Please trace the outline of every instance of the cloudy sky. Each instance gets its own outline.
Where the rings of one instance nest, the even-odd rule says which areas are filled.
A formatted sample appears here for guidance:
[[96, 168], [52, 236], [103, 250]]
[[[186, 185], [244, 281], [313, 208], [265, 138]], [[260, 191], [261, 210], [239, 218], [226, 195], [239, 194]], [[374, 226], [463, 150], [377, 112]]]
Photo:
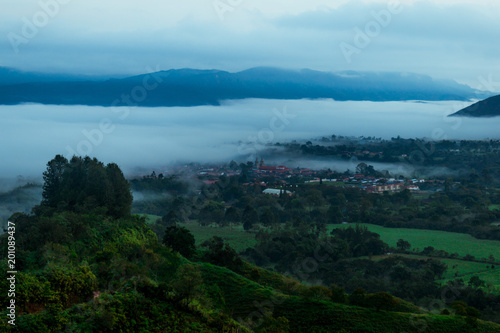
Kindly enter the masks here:
[[306, 68], [330, 71], [357, 70], [415, 72], [459, 81], [484, 90], [500, 91], [500, 13], [500, 2], [495, 0], [427, 0], [375, 1], [273, 0], [185, 0], [181, 1], [161, 0], [134, 1], [122, 0], [3, 0], [0, 15], [0, 65], [27, 70], [92, 74], [135, 74], [157, 69], [181, 68], [186, 67], [235, 71], [257, 66], [277, 66], [295, 69]]

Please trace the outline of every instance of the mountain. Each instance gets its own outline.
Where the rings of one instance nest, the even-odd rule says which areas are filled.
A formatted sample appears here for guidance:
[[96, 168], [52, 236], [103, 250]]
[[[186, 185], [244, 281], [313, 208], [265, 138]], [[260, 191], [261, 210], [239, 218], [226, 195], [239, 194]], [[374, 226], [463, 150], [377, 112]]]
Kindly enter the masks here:
[[449, 116], [475, 117], [491, 117], [500, 116], [500, 95], [497, 95], [476, 103], [455, 113]]
[[109, 77], [97, 77], [81, 75], [59, 74], [32, 72], [21, 71], [16, 69], [4, 67], [0, 67], [0, 87], [4, 85], [8, 85], [28, 83], [35, 83], [58, 82], [76, 81], [91, 80], [100, 80], [109, 79]]
[[446, 100], [468, 100], [478, 96], [476, 91], [469, 87], [452, 81], [436, 80], [428, 76], [408, 73], [383, 73], [347, 71], [334, 73], [309, 70], [291, 70], [263, 67], [258, 67], [235, 73], [219, 70], [204, 70], [188, 69], [170, 70], [124, 78], [102, 81], [68, 78], [57, 80], [52, 77], [45, 77], [22, 75], [15, 71], [9, 72], [7, 76], [0, 80], [0, 104], [39, 103], [48, 104], [120, 106], [180, 106], [219, 105], [223, 100], [253, 98], [282, 99], [313, 99], [330, 98], [341, 101], [351, 100], [362, 101]]

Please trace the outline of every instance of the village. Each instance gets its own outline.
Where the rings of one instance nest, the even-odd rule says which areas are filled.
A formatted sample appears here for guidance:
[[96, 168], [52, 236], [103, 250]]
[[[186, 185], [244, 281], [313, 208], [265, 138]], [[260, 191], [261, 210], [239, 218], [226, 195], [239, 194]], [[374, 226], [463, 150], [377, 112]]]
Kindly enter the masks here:
[[[158, 177], [178, 175], [194, 177], [200, 180], [206, 185], [213, 185], [220, 181], [220, 177], [239, 177], [244, 176], [246, 180], [241, 186], [258, 186], [263, 189], [263, 194], [278, 196], [285, 194], [292, 195], [294, 186], [301, 184], [306, 185], [323, 184], [332, 186], [355, 187], [360, 188], [370, 193], [399, 192], [405, 190], [413, 192], [421, 192], [423, 187], [427, 190], [440, 191], [446, 180], [440, 179], [407, 178], [400, 176], [396, 178], [390, 177], [380, 177], [359, 173], [335, 172], [328, 169], [315, 170], [307, 168], [292, 168], [282, 165], [268, 166], [262, 158], [252, 163], [238, 165], [234, 160], [228, 165], [209, 165], [193, 164], [178, 166], [158, 175]], [[157, 177], [153, 174], [145, 177]]]

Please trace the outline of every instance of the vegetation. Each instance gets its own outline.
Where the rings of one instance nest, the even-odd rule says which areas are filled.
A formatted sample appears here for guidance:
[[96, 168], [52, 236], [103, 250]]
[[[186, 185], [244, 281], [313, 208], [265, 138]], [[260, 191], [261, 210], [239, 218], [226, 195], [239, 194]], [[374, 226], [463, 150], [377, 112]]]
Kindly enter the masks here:
[[[478, 259], [484, 258], [484, 262], [488, 262], [488, 258], [492, 255], [496, 258], [500, 258], [500, 241], [482, 240], [476, 239], [469, 235], [433, 230], [419, 230], [403, 228], [387, 228], [375, 225], [365, 224], [360, 224], [369, 230], [380, 235], [380, 238], [390, 246], [395, 248], [400, 239], [407, 241], [416, 252], [422, 251], [427, 247], [432, 247], [436, 250], [441, 250], [445, 252], [441, 256], [446, 257], [455, 253], [457, 258], [462, 258], [468, 254], [473, 256]], [[331, 229], [346, 228], [346, 225], [333, 225]]]
[[[16, 306], [18, 316], [14, 328], [2, 320], [0, 330], [10, 332], [328, 332], [336, 331], [353, 332], [500, 332], [500, 325], [482, 320], [498, 320], [500, 297], [487, 291], [487, 283], [479, 276], [464, 281], [456, 280], [452, 291], [458, 293], [436, 308], [427, 305], [447, 292], [436, 282], [447, 278], [445, 265], [434, 258], [423, 260], [400, 256], [369, 260], [390, 251], [410, 252], [415, 245], [412, 239], [403, 235], [390, 244], [364, 224], [330, 229], [326, 212], [343, 214], [362, 217], [350, 203], [360, 199], [360, 206], [370, 210], [368, 198], [348, 188], [326, 187], [299, 188], [294, 196], [263, 197], [257, 189], [243, 188], [238, 178], [225, 178], [226, 187], [212, 187], [210, 197], [187, 192], [171, 196], [161, 214], [148, 223], [145, 217], [130, 214], [132, 207], [130, 188], [118, 167], [112, 164], [105, 166], [96, 159], [74, 157], [70, 162], [57, 155], [47, 166], [42, 202], [30, 214], [16, 213], [9, 219], [16, 224], [17, 277]], [[255, 242], [240, 256], [223, 237], [222, 230], [253, 237]], [[198, 222], [200, 230], [215, 230], [218, 234], [196, 242], [190, 230]], [[7, 234], [0, 237], [0, 266], [7, 270]], [[389, 197], [380, 205], [408, 204], [412, 199], [403, 194]], [[5, 310], [9, 299], [1, 298], [1, 305]], [[142, 180], [155, 188], [155, 180]], [[5, 278], [0, 284], [1, 288], [8, 288]], [[429, 257], [436, 253], [427, 246]], [[408, 301], [418, 302], [422, 309]]]

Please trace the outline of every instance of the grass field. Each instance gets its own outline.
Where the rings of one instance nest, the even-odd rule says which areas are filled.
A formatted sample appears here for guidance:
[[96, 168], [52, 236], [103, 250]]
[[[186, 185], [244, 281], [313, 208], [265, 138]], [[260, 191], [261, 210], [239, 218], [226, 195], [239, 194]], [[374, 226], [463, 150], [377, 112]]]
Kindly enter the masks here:
[[[500, 266], [495, 265], [495, 268], [491, 268], [492, 265], [483, 263], [473, 262], [456, 259], [450, 259], [434, 258], [426, 256], [399, 254], [395, 254], [391, 255], [372, 256], [372, 260], [381, 260], [393, 256], [400, 256], [408, 258], [419, 259], [423, 260], [428, 259], [435, 259], [447, 264], [448, 268], [443, 277], [443, 279], [438, 281], [443, 284], [450, 280], [453, 280], [457, 278], [462, 278], [467, 284], [471, 277], [476, 275], [486, 282], [492, 285], [500, 291]], [[369, 257], [361, 257], [366, 259]]]
[[[462, 257], [468, 254], [472, 255], [478, 259], [483, 258], [487, 258], [492, 254], [496, 260], [500, 260], [500, 241], [484, 240], [480, 240], [466, 234], [455, 233], [442, 231], [398, 228], [385, 228], [377, 225], [365, 224], [360, 224], [365, 226], [371, 231], [380, 234], [382, 240], [391, 246], [395, 247], [398, 240], [403, 239], [409, 242], [413, 249], [423, 250], [426, 246], [431, 246], [438, 250], [443, 250], [451, 254], [456, 252]], [[219, 236], [226, 240], [230, 245], [238, 251], [240, 251], [252, 246], [256, 243], [253, 233], [248, 233], [244, 231], [241, 225], [223, 228], [207, 226], [200, 226], [196, 221], [192, 221], [184, 225], [194, 234], [197, 245], [214, 236]], [[335, 228], [355, 226], [351, 224], [349, 225], [328, 225], [328, 232]], [[149, 223], [154, 223], [160, 216], [146, 215]]]
[[500, 204], [493, 204], [495, 205], [490, 205], [489, 208], [489, 210], [500, 210]]
[[200, 226], [196, 221], [192, 221], [182, 225], [189, 229], [194, 236], [196, 241], [196, 245], [199, 245], [214, 236], [218, 236], [225, 240], [228, 244], [238, 252], [243, 251], [249, 247], [253, 247], [257, 242], [256, 242], [254, 233], [245, 232], [242, 225], [233, 226], [232, 228], [228, 227], [221, 228], [217, 226], [212, 227], [210, 226]]
[[[496, 265], [494, 269], [491, 268], [491, 265], [482, 263], [470, 262], [458, 260], [450, 259], [442, 259], [440, 260], [448, 265], [448, 269], [444, 276], [444, 280], [439, 282], [445, 282], [449, 280], [454, 280], [456, 271], [458, 274], [458, 278], [464, 279], [467, 283], [472, 276], [477, 275], [481, 279], [497, 288], [500, 288], [500, 266]], [[452, 267], [457, 266], [454, 268]]]
[[[431, 246], [438, 250], [444, 250], [451, 254], [458, 253], [460, 257], [469, 254], [474, 256], [478, 259], [483, 258], [487, 258], [492, 254], [498, 261], [500, 258], [500, 241], [484, 240], [480, 240], [466, 234], [455, 233], [440, 231], [397, 228], [385, 228], [377, 225], [361, 224], [367, 227], [371, 231], [380, 234], [382, 240], [391, 246], [396, 247], [397, 240], [404, 239], [410, 243], [412, 249], [416, 249], [423, 250], [426, 246]], [[328, 229], [347, 227], [350, 225], [330, 225]]]
[[[432, 246], [437, 250], [442, 250], [452, 253], [457, 252], [461, 257], [468, 253], [478, 258], [487, 258], [491, 253], [498, 261], [500, 257], [500, 241], [478, 240], [469, 235], [439, 231], [410, 229], [401, 229], [385, 228], [377, 225], [363, 224], [370, 230], [381, 235], [381, 239], [390, 245], [395, 247], [398, 239], [405, 239], [415, 248], [422, 250], [425, 246]], [[181, 225], [189, 229], [194, 236], [197, 245], [214, 236], [219, 236], [238, 252], [255, 245], [255, 234], [244, 232], [242, 225], [221, 228], [214, 226], [200, 226], [195, 220]], [[438, 258], [449, 266], [441, 283], [456, 278], [455, 273], [466, 282], [474, 275], [500, 289], [500, 265], [496, 265], [494, 269], [488, 268], [491, 264], [473, 262], [456, 259], [444, 259]], [[153, 215], [146, 215], [148, 223], [153, 223], [160, 217]], [[430, 257], [414, 255], [404, 255], [411, 258], [426, 259]], [[346, 227], [350, 225], [329, 225], [328, 230], [341, 227]], [[376, 256], [373, 260], [382, 259], [389, 256]]]
[[[249, 247], [253, 247], [256, 243], [254, 233], [246, 233], [241, 225], [237, 225], [232, 227], [227, 227], [221, 228], [217, 226], [201, 226], [195, 221], [191, 221], [188, 223], [182, 223], [181, 225], [189, 229], [195, 238], [196, 244], [198, 246], [214, 236], [218, 236], [222, 238], [239, 253], [239, 252], [243, 251]], [[144, 214], [141, 216], [146, 216], [148, 224], [155, 223], [160, 216]]]

